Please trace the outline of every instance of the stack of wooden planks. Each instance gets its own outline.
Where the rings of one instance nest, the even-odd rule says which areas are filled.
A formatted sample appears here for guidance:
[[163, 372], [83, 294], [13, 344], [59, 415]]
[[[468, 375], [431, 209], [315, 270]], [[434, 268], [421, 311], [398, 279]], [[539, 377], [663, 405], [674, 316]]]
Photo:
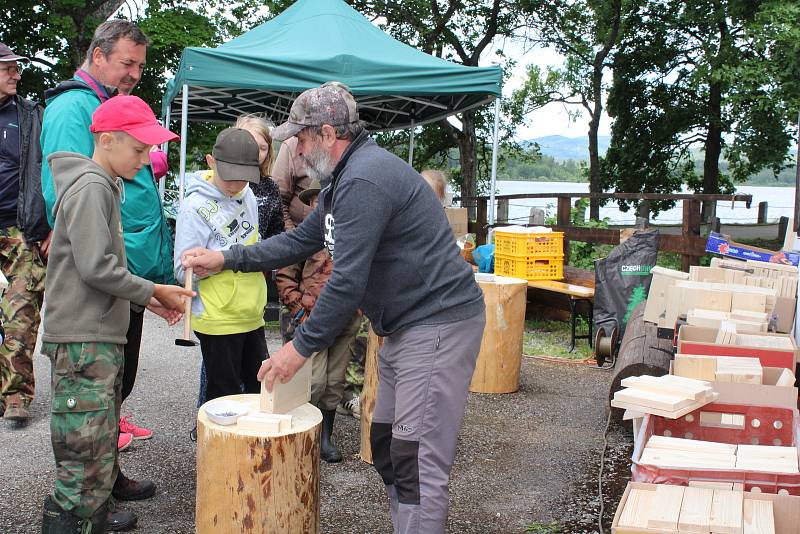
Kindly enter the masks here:
[[758, 312], [743, 310], [734, 310], [729, 312], [716, 310], [711, 310], [700, 308], [694, 308], [687, 311], [687, 324], [694, 326], [713, 328], [721, 328], [724, 323], [732, 324], [736, 328], [736, 332], [747, 333], [763, 333], [767, 332], [769, 319], [768, 314], [764, 312]]
[[627, 409], [643, 413], [648, 413], [674, 419], [678, 418], [715, 400], [718, 396], [707, 382], [671, 375], [657, 377], [645, 376], [625, 378], [621, 383], [624, 389], [616, 392], [611, 403], [612, 407]]
[[629, 490], [623, 509], [615, 526], [619, 529], [644, 529], [645, 533], [651, 529], [655, 532], [732, 534], [775, 534], [775, 526], [773, 505], [771, 501], [746, 498], [747, 494], [740, 491], [699, 487], [689, 487], [666, 485], [638, 485]]
[[[764, 369], [758, 358], [722, 356], [699, 355], [677, 354], [674, 359], [672, 373], [677, 376], [699, 380], [760, 384], [764, 384]], [[790, 386], [794, 384], [795, 378], [793, 373], [789, 369], [784, 369], [774, 386]]]
[[715, 357], [716, 361], [715, 380], [722, 382], [733, 382], [763, 384], [763, 368], [758, 358], [740, 357], [729, 357], [719, 356]]
[[650, 437], [642, 452], [639, 463], [667, 468], [700, 468], [757, 471], [776, 473], [798, 473], [798, 452], [796, 447], [752, 445], [737, 445], [654, 435]]

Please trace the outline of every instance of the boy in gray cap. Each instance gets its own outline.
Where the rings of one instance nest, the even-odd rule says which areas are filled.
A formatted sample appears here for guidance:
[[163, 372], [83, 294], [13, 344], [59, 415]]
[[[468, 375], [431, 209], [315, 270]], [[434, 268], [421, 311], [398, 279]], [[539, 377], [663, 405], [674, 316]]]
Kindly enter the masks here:
[[310, 175], [323, 183], [317, 207], [297, 228], [252, 246], [235, 246], [223, 252], [198, 248], [183, 253], [183, 266], [193, 266], [199, 274], [227, 269], [242, 271], [264, 271], [294, 263], [325, 246], [333, 257], [334, 269], [308, 320], [297, 328], [294, 339], [263, 363], [259, 372], [270, 390], [275, 380], [288, 381], [311, 354], [330, 345], [359, 307], [371, 321], [375, 331], [386, 339], [379, 355], [380, 380], [371, 431], [374, 463], [386, 486], [395, 533], [443, 533], [448, 512], [448, 482], [470, 382], [480, 346], [485, 320], [483, 296], [467, 263], [461, 258], [440, 203], [424, 179], [405, 162], [375, 144], [359, 121], [354, 98], [341, 86], [326, 85], [303, 92], [293, 103], [288, 120], [272, 132], [278, 141], [297, 136], [297, 155], [303, 160]]

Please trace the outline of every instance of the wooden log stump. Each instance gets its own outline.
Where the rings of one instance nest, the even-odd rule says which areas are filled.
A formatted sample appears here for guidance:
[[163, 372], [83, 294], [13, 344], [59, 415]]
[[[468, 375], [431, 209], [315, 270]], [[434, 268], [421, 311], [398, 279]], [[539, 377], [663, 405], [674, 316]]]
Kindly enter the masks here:
[[[197, 421], [197, 460], [196, 533], [203, 534], [230, 532], [253, 533], [319, 533], [320, 502], [319, 497], [319, 480], [321, 412], [309, 403], [290, 411], [292, 422], [290, 430], [272, 434], [254, 430], [240, 429], [237, 424], [222, 427], [209, 420], [203, 408], [199, 409]], [[225, 399], [249, 404], [251, 415], [259, 411], [259, 394], [225, 396]]]
[[527, 291], [527, 280], [497, 276], [493, 282], [477, 282], [483, 291], [486, 308], [486, 323], [476, 366], [469, 388], [471, 392], [488, 393], [507, 393], [516, 392], [519, 387]]
[[[621, 389], [621, 381], [627, 377], [644, 375], [663, 376], [669, 372], [669, 367], [673, 352], [672, 340], [658, 338], [656, 324], [644, 321], [643, 317], [646, 302], [642, 302], [634, 308], [628, 321], [619, 351], [615, 366], [615, 372], [609, 391], [609, 402], [617, 391]], [[612, 418], [617, 422], [621, 422], [624, 409], [612, 408], [608, 405], [612, 412]]]
[[379, 378], [378, 371], [378, 352], [383, 343], [383, 338], [377, 335], [370, 326], [365, 359], [364, 381], [360, 400], [361, 410], [361, 419], [360, 430], [361, 428], [360, 455], [361, 459], [367, 463], [372, 464], [372, 457], [370, 440], [372, 416], [374, 411], [376, 399]]

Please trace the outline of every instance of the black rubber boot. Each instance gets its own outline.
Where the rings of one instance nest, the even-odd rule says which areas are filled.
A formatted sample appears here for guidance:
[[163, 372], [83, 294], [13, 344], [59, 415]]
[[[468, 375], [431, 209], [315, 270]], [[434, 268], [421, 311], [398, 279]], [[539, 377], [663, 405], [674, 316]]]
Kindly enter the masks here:
[[125, 531], [135, 527], [138, 521], [138, 517], [133, 512], [117, 509], [116, 503], [113, 498], [112, 498], [107, 509], [107, 530], [110, 532]]
[[89, 520], [83, 519], [69, 512], [62, 509], [48, 496], [44, 501], [42, 528], [42, 534], [106, 534], [107, 530], [107, 519], [108, 509], [106, 505], [101, 506]]
[[333, 427], [336, 413], [335, 409], [331, 410], [321, 410], [323, 418], [322, 423], [322, 431], [320, 452], [320, 456], [322, 460], [328, 463], [337, 463], [342, 461], [342, 455], [339, 449], [332, 442]]

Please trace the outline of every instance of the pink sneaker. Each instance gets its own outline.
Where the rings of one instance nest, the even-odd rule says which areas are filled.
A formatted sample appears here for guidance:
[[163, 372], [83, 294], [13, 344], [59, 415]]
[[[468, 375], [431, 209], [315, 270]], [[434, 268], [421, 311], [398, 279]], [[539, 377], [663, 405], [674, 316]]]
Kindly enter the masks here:
[[144, 440], [152, 438], [153, 434], [151, 430], [141, 427], [135, 425], [129, 421], [130, 415], [128, 415], [121, 418], [119, 423], [120, 433], [131, 433], [134, 440]]
[[132, 434], [128, 433], [120, 432], [118, 439], [118, 451], [123, 451], [128, 448], [131, 444], [134, 438]]

